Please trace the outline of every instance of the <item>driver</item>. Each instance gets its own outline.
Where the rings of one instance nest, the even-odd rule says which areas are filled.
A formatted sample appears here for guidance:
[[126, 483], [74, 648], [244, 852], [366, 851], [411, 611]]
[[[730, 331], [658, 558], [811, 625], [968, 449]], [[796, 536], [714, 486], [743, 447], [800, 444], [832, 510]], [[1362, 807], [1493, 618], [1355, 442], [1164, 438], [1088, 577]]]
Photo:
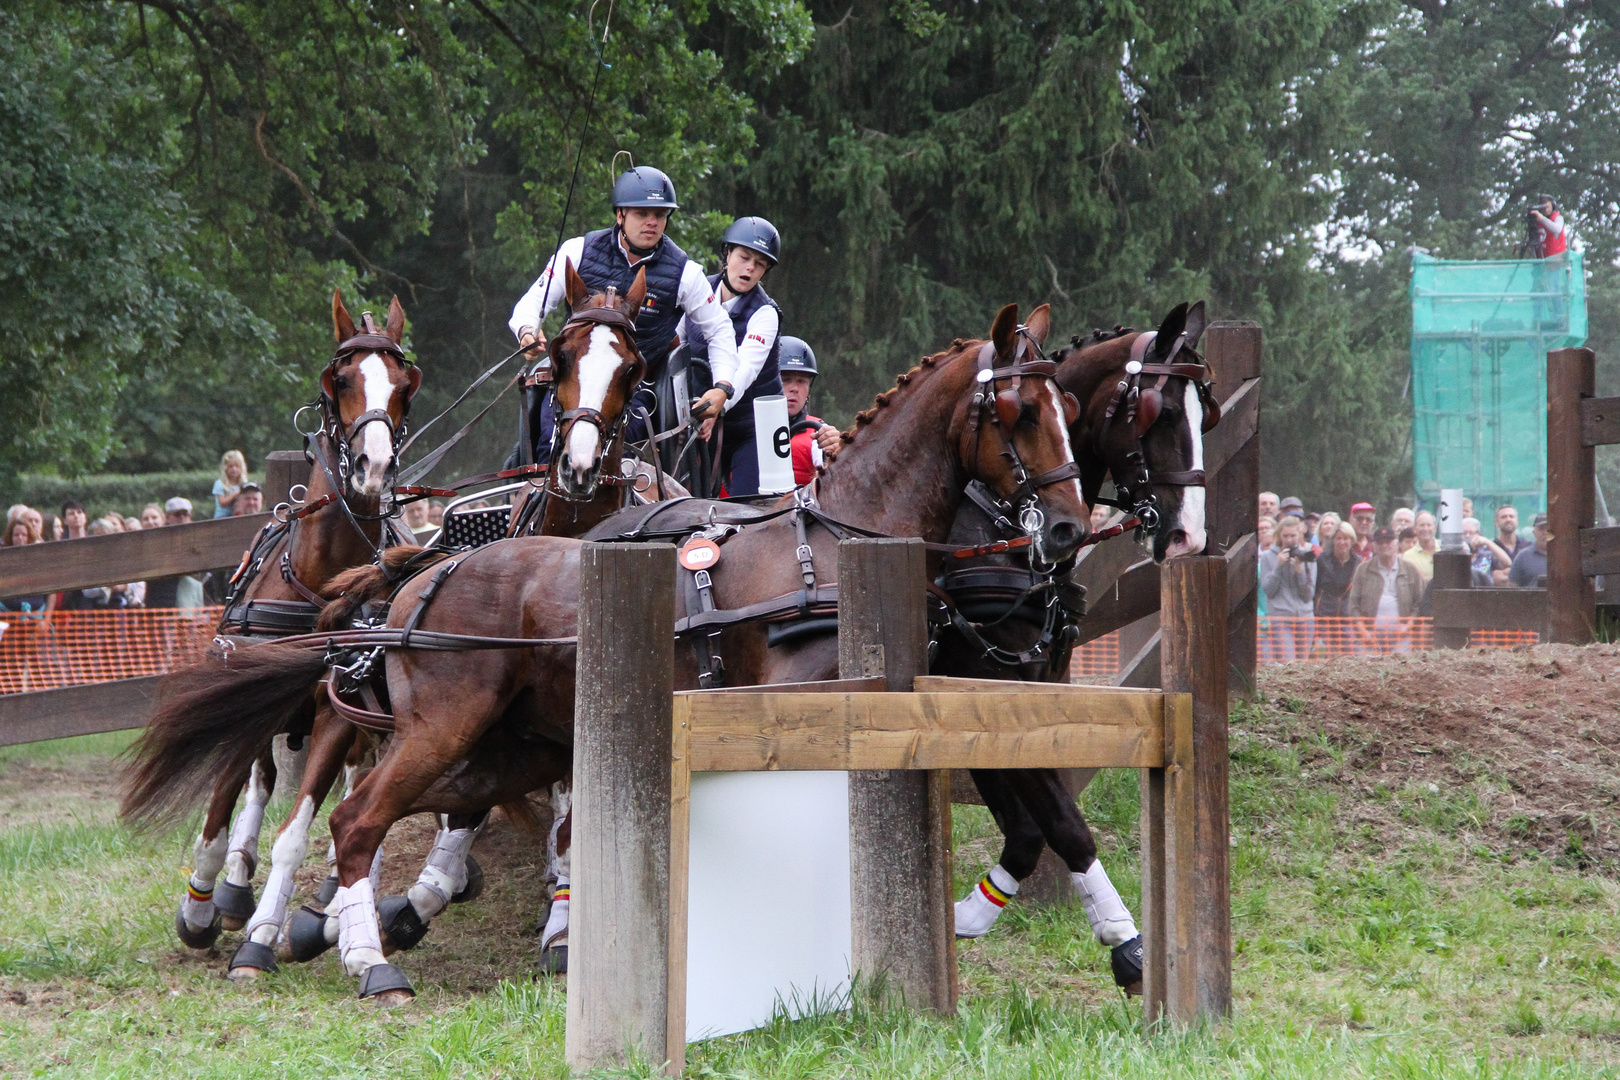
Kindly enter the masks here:
[[[738, 359], [730, 322], [702, 268], [665, 235], [671, 212], [679, 208], [673, 183], [664, 172], [643, 165], [624, 172], [614, 184], [615, 226], [568, 240], [551, 256], [539, 277], [514, 307], [508, 324], [530, 357], [538, 357], [548, 343], [540, 324], [564, 297], [563, 268], [568, 259], [592, 292], [604, 292], [610, 286], [627, 295], [638, 270], [646, 269], [646, 295], [636, 322], [637, 345], [647, 366], [646, 376], [630, 404], [646, 409], [660, 428], [670, 426], [668, 414], [659, 417], [659, 388], [668, 382], [667, 359], [682, 315], [712, 342], [710, 362], [717, 385], [703, 400], [725, 402], [724, 385], [736, 386]], [[546, 395], [538, 425], [536, 460], [544, 462], [549, 454], [554, 420], [551, 395]], [[631, 411], [625, 438], [637, 442], [650, 435], [638, 412]], [[712, 419], [705, 424], [704, 435], [712, 428]]]

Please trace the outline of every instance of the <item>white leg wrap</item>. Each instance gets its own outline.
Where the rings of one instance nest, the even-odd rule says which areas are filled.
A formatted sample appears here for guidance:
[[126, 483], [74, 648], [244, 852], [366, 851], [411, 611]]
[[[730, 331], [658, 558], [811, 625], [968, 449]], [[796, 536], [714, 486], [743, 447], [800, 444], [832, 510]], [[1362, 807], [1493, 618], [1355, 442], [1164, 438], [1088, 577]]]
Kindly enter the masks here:
[[188, 881], [188, 892], [181, 905], [182, 918], [193, 931], [200, 931], [211, 925], [215, 914], [215, 907], [211, 898], [217, 877], [226, 862], [227, 834], [223, 829], [211, 840], [200, 834], [194, 848], [193, 871]]
[[552, 785], [550, 792], [554, 817], [554, 821], [548, 836], [547, 849], [548, 860], [547, 877], [560, 883], [571, 879], [571, 850], [558, 853], [558, 838], [561, 827], [571, 809], [571, 781], [563, 781]]
[[369, 872], [368, 879], [374, 896], [380, 889], [380, 875], [383, 863], [384, 854], [382, 845], [380, 843], [374, 855]]
[[363, 878], [354, 885], [346, 888], [340, 887], [332, 903], [338, 908], [339, 946], [344, 968], [349, 975], [357, 977], [373, 966], [386, 962], [381, 949], [380, 933], [371, 880]]
[[337, 860], [337, 854], [335, 842], [329, 841], [325, 861], [328, 868], [334, 868]]
[[541, 949], [549, 948], [555, 941], [566, 937], [569, 920], [570, 890], [569, 882], [565, 879], [558, 881], [546, 924], [541, 935]]
[[464, 889], [467, 883], [466, 857], [476, 835], [473, 829], [440, 829], [436, 835], [435, 843], [417, 880], [406, 895], [422, 920], [430, 920], [448, 905], [452, 896]]
[[1090, 868], [1083, 873], [1071, 874], [1093, 930], [1100, 942], [1110, 947], [1125, 943], [1137, 936], [1138, 931], [1133, 919], [1110, 880], [1099, 860], [1094, 860]]
[[250, 882], [253, 865], [257, 863], [259, 834], [262, 828], [264, 815], [270, 796], [260, 765], [256, 761], [251, 770], [244, 806], [233, 824], [226, 866], [228, 880], [233, 884], [246, 886]]
[[1008, 901], [1018, 893], [1019, 882], [998, 864], [976, 883], [968, 895], [955, 905], [955, 933], [958, 938], [975, 938], [986, 933], [991, 929]]
[[292, 820], [276, 839], [271, 852], [272, 865], [257, 908], [246, 929], [248, 937], [259, 944], [273, 945], [286, 916], [286, 909], [294, 887], [294, 875], [303, 862], [307, 853], [309, 829], [315, 811], [313, 799], [305, 797], [300, 802]]

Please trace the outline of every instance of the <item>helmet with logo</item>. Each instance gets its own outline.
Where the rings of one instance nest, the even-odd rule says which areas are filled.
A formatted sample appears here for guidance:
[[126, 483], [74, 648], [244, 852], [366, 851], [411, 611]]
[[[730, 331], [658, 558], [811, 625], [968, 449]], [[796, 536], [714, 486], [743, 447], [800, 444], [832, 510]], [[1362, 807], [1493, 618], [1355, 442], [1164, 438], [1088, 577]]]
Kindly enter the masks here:
[[723, 249], [734, 245], [741, 246], [765, 256], [773, 266], [780, 260], [781, 242], [778, 230], [766, 219], [756, 216], [747, 216], [735, 220], [728, 228], [723, 239]]
[[613, 204], [615, 208], [660, 208], [675, 210], [679, 208], [673, 183], [666, 174], [655, 168], [641, 166], [632, 168], [621, 174], [615, 183], [613, 191]]
[[813, 378], [818, 375], [816, 359], [813, 350], [803, 339], [784, 335], [780, 340], [780, 346], [778, 358], [778, 371], [782, 374], [796, 372], [808, 375]]

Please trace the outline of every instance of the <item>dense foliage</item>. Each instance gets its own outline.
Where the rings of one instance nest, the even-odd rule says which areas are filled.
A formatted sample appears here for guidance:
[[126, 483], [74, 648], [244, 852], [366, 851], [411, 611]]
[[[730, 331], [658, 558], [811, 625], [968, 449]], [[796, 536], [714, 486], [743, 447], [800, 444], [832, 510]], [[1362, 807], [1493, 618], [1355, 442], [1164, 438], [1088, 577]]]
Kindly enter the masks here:
[[[920, 353], [983, 328], [1001, 302], [1054, 302], [1060, 329], [1146, 322], [1182, 298], [1209, 297], [1217, 317], [1259, 319], [1267, 329], [1266, 483], [1319, 500], [1394, 496], [1408, 485], [1405, 288], [1409, 245], [1460, 258], [1510, 254], [1521, 236], [1526, 199], [1545, 190], [1567, 203], [1594, 268], [1593, 342], [1612, 336], [1620, 197], [1620, 11], [1612, 0], [1501, 5], [1475, 0], [1053, 0], [736, 0], [581, 4], [559, 0], [259, 0], [20, 0], [0, 14], [0, 420], [0, 488], [13, 471], [211, 467], [226, 442], [258, 455], [293, 442], [286, 420], [325, 356], [331, 288], [356, 305], [400, 293], [427, 377], [421, 412], [438, 407], [510, 347], [504, 318], [554, 239], [604, 222], [615, 150], [670, 171], [684, 196], [675, 238], [705, 259], [731, 214], [762, 212], [783, 227], [788, 254], [769, 286], [824, 361], [818, 408], [841, 420]], [[511, 437], [504, 405], [459, 463], [484, 466]]]

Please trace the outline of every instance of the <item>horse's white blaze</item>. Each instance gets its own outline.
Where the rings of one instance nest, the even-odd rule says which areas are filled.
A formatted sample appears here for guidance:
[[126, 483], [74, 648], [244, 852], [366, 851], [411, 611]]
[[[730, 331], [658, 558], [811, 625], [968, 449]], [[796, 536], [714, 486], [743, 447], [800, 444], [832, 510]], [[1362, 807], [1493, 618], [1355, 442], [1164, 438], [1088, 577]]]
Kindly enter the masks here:
[[[614, 348], [616, 336], [610, 327], [599, 325], [592, 329], [588, 348], [576, 365], [580, 389], [577, 407], [601, 410], [615, 375], [624, 360]], [[570, 432], [567, 449], [569, 467], [576, 478], [582, 480], [596, 463], [600, 442], [600, 431], [594, 423], [575, 423]]]
[[[356, 476], [354, 480], [361, 494], [376, 495], [381, 492], [392, 457], [392, 441], [388, 426], [379, 422], [365, 424], [357, 436], [360, 445], [354, 448], [357, 454], [363, 454], [368, 461], [364, 477]], [[386, 362], [377, 352], [366, 356], [358, 366], [365, 398], [365, 411], [387, 410], [394, 391]]]
[[[1167, 558], [1198, 554], [1206, 545], [1205, 516], [1206, 488], [1197, 486], [1183, 487], [1181, 503], [1175, 527], [1184, 535], [1171, 543], [1166, 553]], [[1202, 433], [1203, 408], [1195, 384], [1189, 378], [1184, 389], [1184, 421], [1187, 425], [1192, 451], [1191, 469], [1200, 470], [1204, 468]]]
[[[1057, 428], [1065, 451], [1064, 464], [1074, 461], [1074, 457], [1067, 424], [1062, 391], [1053, 386], [1049, 386], [1049, 391], [1056, 406], [1052, 416], [1052, 422]], [[1078, 478], [1074, 478], [1064, 483], [1072, 487], [1075, 499], [1083, 505], [1083, 495]]]
[[310, 827], [315, 810], [313, 798], [305, 796], [300, 799], [294, 816], [274, 842], [271, 855], [272, 865], [259, 904], [247, 927], [248, 938], [267, 947], [273, 945], [286, 916], [286, 909], [294, 887], [294, 875], [303, 862], [307, 851]]

